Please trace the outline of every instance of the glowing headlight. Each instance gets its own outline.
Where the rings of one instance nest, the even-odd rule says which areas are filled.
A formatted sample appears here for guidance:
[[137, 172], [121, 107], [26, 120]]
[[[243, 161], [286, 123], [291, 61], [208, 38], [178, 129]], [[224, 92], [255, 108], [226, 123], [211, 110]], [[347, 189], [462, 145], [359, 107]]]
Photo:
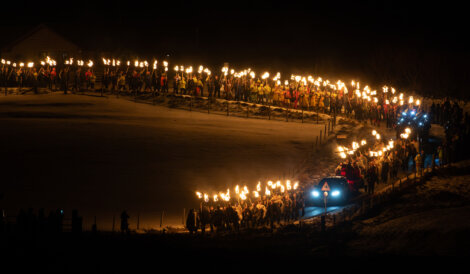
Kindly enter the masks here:
[[340, 195], [340, 191], [336, 190], [334, 191], [333, 191], [331, 195], [334, 197], [336, 197]]
[[315, 190], [315, 191], [312, 192], [312, 195], [315, 197], [319, 197], [320, 195], [320, 193], [319, 192]]

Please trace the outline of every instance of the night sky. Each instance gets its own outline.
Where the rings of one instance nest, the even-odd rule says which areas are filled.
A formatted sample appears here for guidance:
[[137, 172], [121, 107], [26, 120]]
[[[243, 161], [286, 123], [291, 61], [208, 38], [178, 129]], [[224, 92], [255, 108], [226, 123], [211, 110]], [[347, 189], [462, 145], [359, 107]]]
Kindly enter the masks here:
[[[463, 6], [446, 1], [438, 5], [427, 2], [381, 1], [377, 3], [359, 2], [309, 2], [287, 1], [283, 3], [266, 1], [236, 2], [171, 1], [155, 2], [150, 5], [142, 1], [114, 1], [107, 3], [80, 1], [68, 3], [18, 1], [9, 8], [17, 12], [3, 13], [2, 29], [25, 29], [41, 23], [46, 23], [85, 49], [102, 52], [118, 52], [160, 58], [169, 53], [172, 63], [200, 63], [217, 66], [227, 61], [243, 69], [248, 66], [290, 73], [305, 71], [338, 77], [348, 77], [359, 76], [373, 82], [392, 81], [389, 79], [406, 78], [398, 72], [405, 66], [416, 66], [416, 64], [404, 64], [397, 61], [416, 58], [415, 63], [424, 64], [431, 62], [427, 67], [436, 67], [432, 72], [424, 73], [417, 88], [426, 89], [427, 78], [435, 78], [431, 74], [442, 73], [443, 63], [445, 72], [455, 76], [457, 71], [466, 70], [470, 47], [466, 39], [468, 24]], [[407, 81], [396, 80], [396, 85], [411, 86]], [[466, 73], [457, 77], [466, 79]], [[461, 83], [456, 86], [464, 87], [466, 83]]]

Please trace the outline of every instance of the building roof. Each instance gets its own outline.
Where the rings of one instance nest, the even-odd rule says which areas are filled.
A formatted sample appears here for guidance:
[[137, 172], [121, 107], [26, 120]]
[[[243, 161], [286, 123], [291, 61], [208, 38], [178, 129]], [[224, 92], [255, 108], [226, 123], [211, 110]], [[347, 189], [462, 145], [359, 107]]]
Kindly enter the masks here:
[[[69, 39], [48, 26], [44, 24], [40, 24], [32, 28], [30, 27], [27, 31], [23, 30], [28, 27], [22, 27], [23, 31], [17, 32], [18, 27], [14, 27], [12, 32], [11, 30], [8, 36], [7, 34], [4, 38], [3, 44], [0, 50], [5, 52], [11, 50], [15, 46], [32, 36], [38, 32], [46, 29], [46, 30], [59, 37], [80, 49], [80, 46], [73, 42]], [[4, 39], [10, 39], [7, 41]], [[16, 33], [16, 38], [15, 36]]]

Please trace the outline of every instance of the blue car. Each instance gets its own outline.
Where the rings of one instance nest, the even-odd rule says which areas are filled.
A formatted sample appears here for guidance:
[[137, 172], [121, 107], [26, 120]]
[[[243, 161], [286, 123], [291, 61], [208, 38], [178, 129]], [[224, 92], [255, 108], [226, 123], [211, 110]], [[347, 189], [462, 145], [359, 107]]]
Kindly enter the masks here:
[[305, 201], [307, 205], [320, 206], [324, 206], [324, 191], [321, 190], [327, 184], [329, 188], [327, 199], [327, 206], [334, 205], [343, 205], [347, 203], [353, 194], [351, 190], [348, 182], [346, 178], [341, 176], [333, 176], [324, 178], [316, 185], [312, 187], [305, 192]]

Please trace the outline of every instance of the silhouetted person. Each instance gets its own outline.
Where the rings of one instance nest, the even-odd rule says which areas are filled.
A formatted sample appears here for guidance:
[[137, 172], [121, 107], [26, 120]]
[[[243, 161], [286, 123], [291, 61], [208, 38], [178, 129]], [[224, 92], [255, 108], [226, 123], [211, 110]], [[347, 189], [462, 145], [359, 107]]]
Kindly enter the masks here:
[[61, 209], [57, 209], [56, 212], [56, 217], [54, 226], [56, 227], [56, 231], [59, 233], [63, 231], [63, 225], [64, 211]]
[[38, 212], [37, 225], [37, 229], [38, 233], [44, 233], [47, 229], [47, 220], [45, 214], [44, 208], [40, 208]]
[[373, 194], [375, 189], [375, 185], [377, 182], [378, 178], [377, 169], [375, 165], [371, 163], [368, 170], [366, 174], [367, 182], [367, 189], [369, 194]]
[[191, 234], [196, 232], [199, 226], [198, 214], [197, 213], [194, 209], [190, 209], [190, 210], [187, 217], [186, 223], [186, 227], [189, 231], [190, 233]]
[[72, 209], [72, 219], [71, 223], [72, 229], [72, 233], [76, 234], [80, 234], [82, 231], [82, 223], [83, 223], [82, 219], [83, 218], [78, 215], [78, 210], [74, 209], [73, 211]]
[[6, 232], [6, 220], [5, 211], [2, 209], [0, 209], [0, 233], [2, 233]]
[[55, 212], [51, 210], [47, 218], [47, 229], [48, 233], [53, 234], [57, 232], [56, 230], [55, 232], [56, 227], [55, 226], [56, 220], [56, 216]]
[[22, 208], [21, 208], [16, 218], [16, 228], [17, 232], [22, 233], [26, 232], [27, 228], [27, 218], [25, 210]]
[[128, 220], [130, 217], [125, 210], [121, 213], [121, 232], [124, 233], [124, 232], [129, 233], [129, 227]]
[[202, 234], [204, 234], [205, 233], [206, 225], [210, 223], [210, 213], [208, 208], [206, 207], [208, 206], [204, 206], [200, 209], [202, 209], [202, 213], [201, 211], [199, 215], [200, 217], [200, 225]]
[[36, 230], [36, 225], [37, 219], [36, 221], [36, 216], [33, 211], [33, 208], [29, 208], [27, 214], [26, 213], [27, 226], [27, 230], [28, 234], [35, 234]]

